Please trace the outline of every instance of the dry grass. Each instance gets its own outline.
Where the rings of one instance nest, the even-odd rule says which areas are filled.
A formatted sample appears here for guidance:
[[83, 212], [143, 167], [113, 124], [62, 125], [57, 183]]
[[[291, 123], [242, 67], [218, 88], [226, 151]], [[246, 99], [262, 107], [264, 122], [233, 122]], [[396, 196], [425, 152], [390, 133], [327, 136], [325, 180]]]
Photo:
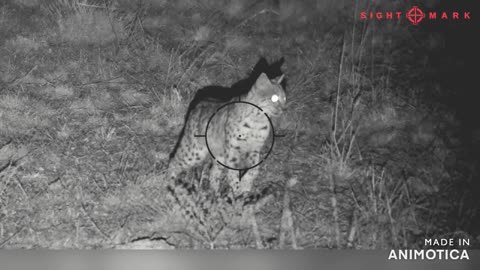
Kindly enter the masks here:
[[13, 0], [12, 2], [16, 5], [23, 6], [21, 7], [26, 7], [30, 8], [37, 7], [40, 5], [41, 0]]
[[36, 41], [36, 40], [21, 36], [18, 36], [14, 39], [8, 40], [5, 46], [7, 50], [10, 50], [15, 52], [16, 53], [28, 53], [32, 51], [36, 51], [40, 49], [41, 47], [46, 45], [43, 40], [43, 42]]
[[[242, 248], [255, 246], [251, 229], [231, 224], [215, 237], [208, 237], [195, 226], [185, 222], [166, 200], [164, 173], [169, 154], [181, 129], [188, 104], [198, 89], [211, 84], [228, 86], [245, 77], [261, 55], [271, 60], [286, 56], [288, 110], [275, 124], [276, 133], [286, 136], [276, 139], [272, 155], [263, 164], [255, 189], [272, 188], [272, 196], [255, 214], [264, 247], [293, 246], [299, 248], [345, 247], [363, 249], [416, 246], [420, 237], [453, 232], [443, 215], [455, 208], [451, 205], [434, 206], [437, 201], [450, 192], [455, 173], [446, 167], [456, 155], [439, 136], [436, 119], [449, 119], [448, 112], [433, 113], [410, 101], [419, 99], [413, 94], [401, 96], [406, 90], [396, 86], [396, 82], [409, 79], [395, 75], [397, 56], [409, 57], [407, 52], [375, 46], [375, 42], [387, 40], [394, 29], [371, 30], [367, 24], [339, 24], [341, 18], [350, 18], [353, 10], [346, 8], [347, 1], [306, 1], [304, 5], [287, 1], [179, 1], [174, 4], [165, 0], [117, 1], [107, 8], [103, 2], [67, 0], [30, 2], [15, 0], [20, 6], [41, 5], [41, 11], [25, 17], [24, 23], [30, 26], [20, 34], [13, 30], [26, 11], [11, 4], [0, 5], [0, 33], [5, 32], [0, 49], [0, 105], [0, 247], [95, 248], [157, 248], [186, 247], [209, 248]], [[217, 229], [219, 222], [215, 210], [207, 223]], [[290, 179], [299, 179], [295, 186], [287, 186]], [[40, 21], [47, 29], [31, 27]], [[425, 213], [433, 206], [435, 214]]]
[[51, 124], [51, 118], [58, 113], [51, 109], [48, 105], [29, 97], [12, 95], [3, 95], [0, 104], [0, 108], [1, 112], [0, 117], [1, 121], [0, 128], [1, 135], [6, 137], [19, 136], [28, 134], [49, 128]]
[[57, 40], [64, 42], [69, 42], [75, 44], [91, 44], [104, 45], [113, 42], [118, 42], [125, 38], [127, 34], [124, 23], [121, 17], [117, 16], [110, 12], [108, 7], [98, 6], [99, 5], [84, 3], [77, 0], [60, 0], [62, 1], [47, 2], [42, 5], [46, 12], [50, 16], [56, 19], [58, 26]]

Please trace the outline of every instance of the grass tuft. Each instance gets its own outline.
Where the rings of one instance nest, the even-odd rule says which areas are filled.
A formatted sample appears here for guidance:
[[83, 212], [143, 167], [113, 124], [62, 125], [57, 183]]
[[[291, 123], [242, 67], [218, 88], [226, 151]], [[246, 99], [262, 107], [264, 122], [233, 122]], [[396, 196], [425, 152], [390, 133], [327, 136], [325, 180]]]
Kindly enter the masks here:
[[22, 135], [32, 134], [38, 130], [42, 130], [50, 127], [51, 123], [51, 118], [57, 113], [46, 104], [32, 98], [8, 94], [2, 96], [0, 100], [0, 133], [4, 136], [8, 137]]
[[59, 27], [58, 33], [58, 37], [61, 41], [76, 44], [82, 44], [103, 45], [111, 43], [115, 41], [120, 41], [128, 35], [122, 21], [116, 18], [111, 14], [103, 10], [91, 9], [82, 9], [79, 11], [59, 18], [57, 22]]
[[40, 41], [26, 37], [21, 36], [17, 36], [16, 38], [8, 40], [6, 43], [6, 48], [9, 50], [15, 51], [15, 53], [28, 53], [32, 51], [34, 52], [47, 45], [44, 41]]

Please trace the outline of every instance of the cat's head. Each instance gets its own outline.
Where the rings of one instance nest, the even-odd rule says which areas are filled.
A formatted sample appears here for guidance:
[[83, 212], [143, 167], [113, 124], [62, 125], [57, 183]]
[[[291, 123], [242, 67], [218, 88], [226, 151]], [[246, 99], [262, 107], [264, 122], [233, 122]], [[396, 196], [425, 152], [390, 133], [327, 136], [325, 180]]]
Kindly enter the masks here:
[[[259, 77], [261, 73], [265, 73], [266, 74], [268, 78], [278, 78], [283, 74], [282, 69], [283, 63], [284, 65], [285, 60], [283, 57], [274, 62], [270, 64], [268, 62], [265, 57], [261, 57], [254, 67], [251, 74], [250, 75], [253, 79], [252, 83]], [[282, 79], [280, 83], [285, 90], [286, 87], [286, 79]]]
[[284, 79], [284, 74], [275, 78], [270, 80], [265, 73], [261, 73], [250, 91], [247, 96], [247, 101], [252, 103], [258, 106], [265, 112], [270, 116], [277, 116], [281, 114], [285, 107], [286, 103], [286, 96], [285, 91], [282, 86], [282, 82]]

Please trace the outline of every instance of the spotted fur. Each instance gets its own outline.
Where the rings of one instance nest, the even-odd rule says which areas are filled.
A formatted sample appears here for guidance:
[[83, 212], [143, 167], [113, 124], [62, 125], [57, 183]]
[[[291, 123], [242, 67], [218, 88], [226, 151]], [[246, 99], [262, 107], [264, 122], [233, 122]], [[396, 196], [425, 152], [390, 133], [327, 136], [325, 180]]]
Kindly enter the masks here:
[[[282, 73], [271, 80], [268, 73], [261, 72], [249, 87], [237, 91], [227, 88], [213, 90], [218, 91], [234, 92], [221, 97], [210, 96], [200, 91], [190, 105], [182, 132], [168, 165], [169, 188], [176, 202], [183, 204], [189, 213], [190, 218], [197, 219], [202, 223], [208, 222], [192, 212], [205, 212], [198, 209], [198, 202], [186, 199], [194, 193], [197, 193], [202, 185], [185, 179], [182, 175], [187, 172], [191, 172], [200, 167], [203, 173], [202, 181], [208, 182], [209, 199], [203, 196], [202, 200], [212, 202], [216, 199], [221, 197], [225, 190], [232, 195], [231, 200], [242, 197], [250, 192], [254, 181], [258, 174], [259, 167], [249, 168], [259, 163], [261, 155], [266, 143], [272, 134], [272, 127], [269, 118], [276, 118], [283, 112], [286, 102], [286, 95], [282, 85], [283, 79]], [[226, 165], [237, 170], [228, 169], [220, 164]]]

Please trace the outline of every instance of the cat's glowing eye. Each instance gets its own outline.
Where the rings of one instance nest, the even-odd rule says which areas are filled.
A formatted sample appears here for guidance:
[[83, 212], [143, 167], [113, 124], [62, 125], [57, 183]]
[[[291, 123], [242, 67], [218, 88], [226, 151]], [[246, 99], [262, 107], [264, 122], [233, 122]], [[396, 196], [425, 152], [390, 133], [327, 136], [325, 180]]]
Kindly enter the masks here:
[[279, 99], [278, 95], [272, 95], [271, 99], [272, 101], [272, 102], [276, 103]]

